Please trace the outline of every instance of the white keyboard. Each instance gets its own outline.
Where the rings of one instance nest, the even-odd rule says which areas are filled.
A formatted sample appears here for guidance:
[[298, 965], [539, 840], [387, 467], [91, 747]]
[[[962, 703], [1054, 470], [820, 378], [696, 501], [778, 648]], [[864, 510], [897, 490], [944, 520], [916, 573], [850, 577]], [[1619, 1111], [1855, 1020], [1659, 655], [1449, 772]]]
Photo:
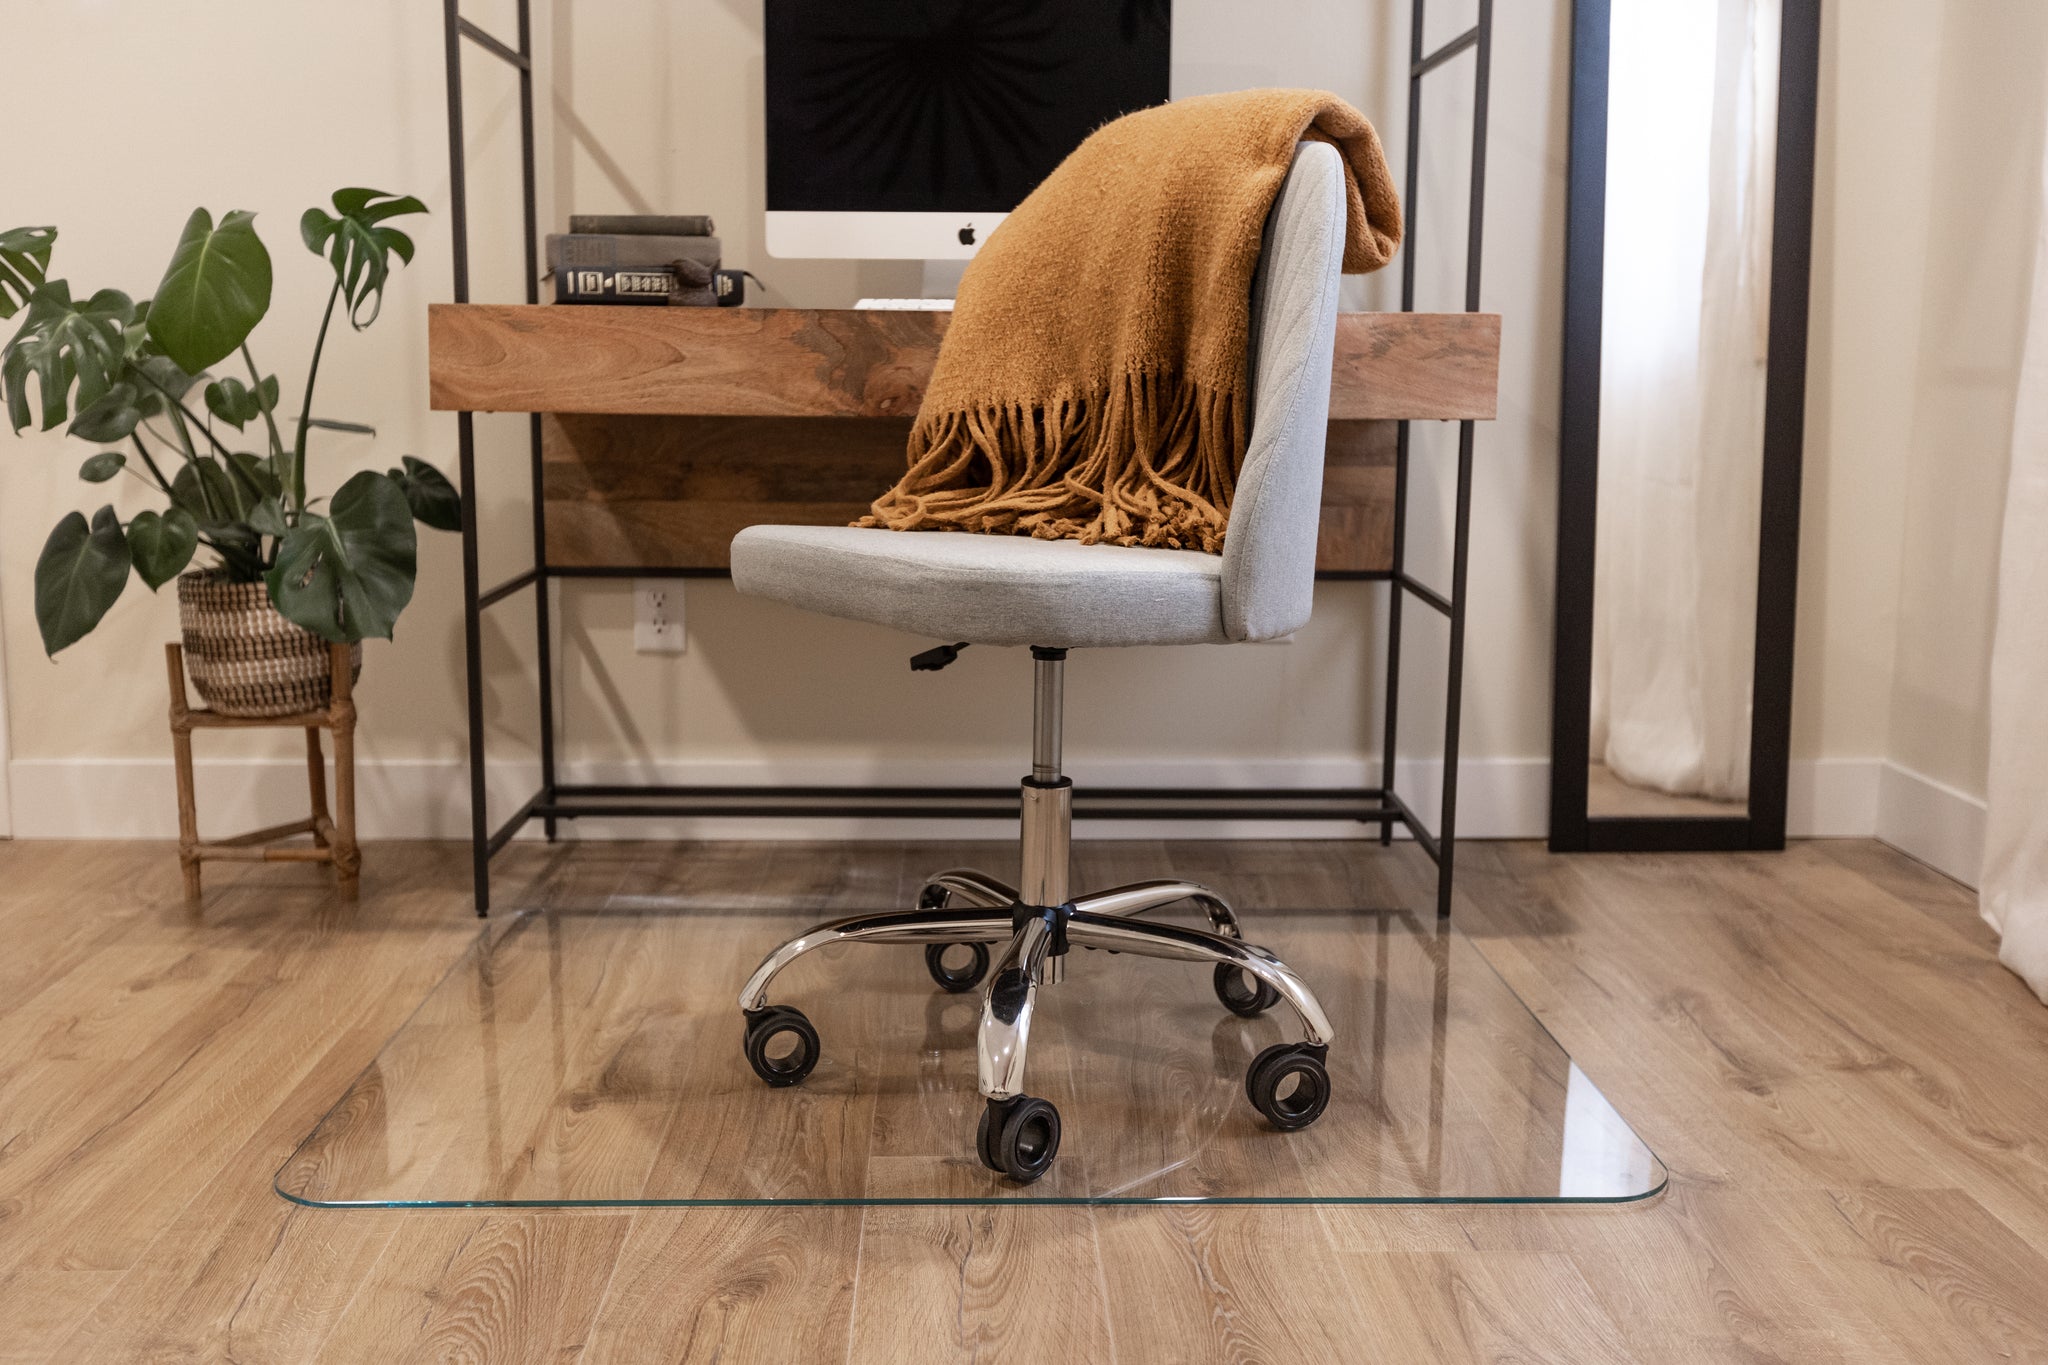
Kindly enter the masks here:
[[869, 310], [913, 311], [952, 311], [954, 304], [953, 299], [903, 298], [861, 298], [854, 305], [856, 309]]

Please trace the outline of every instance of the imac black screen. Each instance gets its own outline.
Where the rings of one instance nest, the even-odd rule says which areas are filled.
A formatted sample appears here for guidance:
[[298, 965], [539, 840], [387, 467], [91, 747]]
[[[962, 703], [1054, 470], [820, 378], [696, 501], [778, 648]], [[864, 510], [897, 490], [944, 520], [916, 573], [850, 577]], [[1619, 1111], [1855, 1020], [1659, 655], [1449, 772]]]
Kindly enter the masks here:
[[1008, 212], [1091, 132], [1122, 113], [1165, 102], [1169, 96], [1170, 0], [766, 0], [767, 208], [782, 211]]

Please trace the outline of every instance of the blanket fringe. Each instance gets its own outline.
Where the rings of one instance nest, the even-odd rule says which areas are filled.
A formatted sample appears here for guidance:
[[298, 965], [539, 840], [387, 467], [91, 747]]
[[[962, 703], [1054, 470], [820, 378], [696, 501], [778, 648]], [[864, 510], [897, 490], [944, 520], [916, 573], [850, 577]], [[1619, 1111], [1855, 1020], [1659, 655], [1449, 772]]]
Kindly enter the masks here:
[[1127, 371], [1101, 394], [1057, 398], [1047, 403], [990, 405], [922, 415], [911, 434], [909, 471], [856, 525], [901, 530], [946, 530], [1221, 553], [1241, 453], [1247, 444], [1245, 395], [1160, 368]]

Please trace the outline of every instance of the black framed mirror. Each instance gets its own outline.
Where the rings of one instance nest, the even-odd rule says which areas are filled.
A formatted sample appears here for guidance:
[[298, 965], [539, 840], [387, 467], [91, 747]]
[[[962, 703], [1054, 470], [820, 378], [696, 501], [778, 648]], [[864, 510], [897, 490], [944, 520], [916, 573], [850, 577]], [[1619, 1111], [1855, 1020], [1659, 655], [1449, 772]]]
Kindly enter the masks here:
[[1821, 0], [1576, 0], [1573, 13], [1549, 842], [1553, 851], [1771, 849], [1783, 847], [1786, 819]]

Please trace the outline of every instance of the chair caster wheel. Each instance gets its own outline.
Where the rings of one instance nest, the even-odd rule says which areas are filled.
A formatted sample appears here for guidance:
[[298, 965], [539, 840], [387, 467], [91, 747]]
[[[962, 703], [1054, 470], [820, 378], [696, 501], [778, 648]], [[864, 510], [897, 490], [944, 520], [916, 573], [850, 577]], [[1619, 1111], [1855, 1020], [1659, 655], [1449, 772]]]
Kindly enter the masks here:
[[1324, 1060], [1327, 1048], [1308, 1044], [1279, 1043], [1267, 1048], [1254, 1058], [1246, 1074], [1246, 1091], [1251, 1103], [1277, 1131], [1293, 1131], [1308, 1127], [1320, 1117], [1329, 1103], [1331, 1088]]
[[810, 1074], [820, 1057], [819, 1034], [802, 1011], [790, 1006], [769, 1006], [759, 1010], [745, 1012], [745, 1055], [756, 1074], [768, 1085], [778, 1087], [794, 1085]]
[[[924, 952], [927, 969], [936, 984], [948, 993], [962, 993], [973, 989], [983, 978], [989, 966], [990, 956], [987, 947], [980, 943], [927, 944]], [[972, 955], [966, 963], [949, 966], [946, 960], [948, 953], [964, 949]]]
[[1247, 1018], [1259, 1016], [1279, 1001], [1279, 993], [1271, 985], [1241, 968], [1220, 962], [1215, 968], [1213, 977], [1214, 989], [1219, 1001], [1234, 1014]]
[[983, 1165], [1021, 1184], [1030, 1184], [1045, 1174], [1057, 1153], [1062, 1129], [1056, 1108], [1047, 1100], [1021, 1095], [1007, 1100], [988, 1100], [977, 1133], [977, 1150]]

